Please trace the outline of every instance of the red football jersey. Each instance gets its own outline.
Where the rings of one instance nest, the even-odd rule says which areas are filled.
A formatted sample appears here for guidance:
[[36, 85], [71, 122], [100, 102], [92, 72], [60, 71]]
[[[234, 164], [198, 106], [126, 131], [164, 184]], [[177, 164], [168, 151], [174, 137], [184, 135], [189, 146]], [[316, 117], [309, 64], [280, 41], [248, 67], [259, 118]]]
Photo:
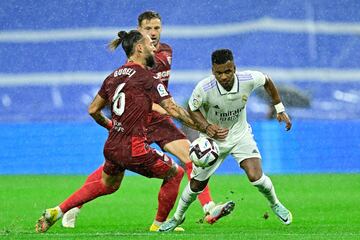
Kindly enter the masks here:
[[[170, 46], [164, 43], [159, 43], [159, 48], [156, 50], [155, 55], [155, 66], [150, 70], [163, 82], [166, 87], [167, 89], [170, 76], [171, 65], [172, 55], [172, 50]], [[169, 116], [162, 115], [157, 112], [152, 112], [150, 116], [151, 116], [151, 122], [150, 120], [149, 126], [155, 125], [160, 122], [164, 120], [169, 118]]]
[[159, 43], [159, 48], [156, 50], [155, 55], [155, 65], [151, 70], [165, 85], [167, 88], [170, 75], [171, 66], [172, 54], [172, 50], [170, 46], [164, 43]]
[[146, 117], [152, 110], [152, 102], [160, 102], [165, 99], [172, 97], [167, 91], [163, 83], [151, 72], [141, 67], [140, 65], [129, 62], [122, 66], [107, 77], [104, 81], [98, 93], [101, 97], [105, 99], [110, 103], [113, 125], [113, 127], [110, 131], [109, 136], [105, 145], [105, 150], [108, 150], [119, 157], [128, 158], [132, 156], [141, 155], [143, 152], [144, 142], [146, 139], [146, 129], [148, 118]]

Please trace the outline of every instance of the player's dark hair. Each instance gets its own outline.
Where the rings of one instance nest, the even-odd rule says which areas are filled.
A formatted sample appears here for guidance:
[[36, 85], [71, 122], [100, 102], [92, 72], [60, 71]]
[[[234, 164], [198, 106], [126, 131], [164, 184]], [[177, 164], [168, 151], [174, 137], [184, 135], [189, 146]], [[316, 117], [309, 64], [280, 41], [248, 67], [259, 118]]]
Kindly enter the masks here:
[[213, 52], [211, 58], [212, 64], [223, 64], [227, 62], [228, 61], [233, 61], [233, 55], [231, 50], [227, 49], [218, 49]]
[[161, 17], [159, 13], [155, 12], [156, 11], [148, 10], [150, 11], [146, 11], [142, 13], [138, 16], [138, 26], [141, 26], [142, 21], [144, 20], [159, 19], [161, 22]]
[[138, 42], [143, 39], [143, 36], [139, 31], [135, 30], [131, 30], [130, 32], [122, 31], [118, 32], [118, 38], [110, 42], [108, 46], [110, 50], [114, 51], [121, 43], [122, 45], [122, 47], [128, 57], [132, 56], [134, 52], [134, 45]]

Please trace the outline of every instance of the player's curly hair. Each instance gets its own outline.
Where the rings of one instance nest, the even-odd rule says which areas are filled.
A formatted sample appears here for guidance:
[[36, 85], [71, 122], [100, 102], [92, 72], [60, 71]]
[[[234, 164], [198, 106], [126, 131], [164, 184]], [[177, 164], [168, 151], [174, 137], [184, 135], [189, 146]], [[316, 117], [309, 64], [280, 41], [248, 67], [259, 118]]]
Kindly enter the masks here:
[[128, 31], [130, 32], [122, 31], [118, 32], [118, 38], [115, 39], [108, 44], [108, 48], [113, 51], [121, 44], [122, 44], [122, 48], [123, 48], [128, 58], [134, 54], [134, 46], [135, 44], [143, 39], [143, 36], [139, 31], [135, 30]]
[[156, 11], [148, 10], [150, 11], [146, 11], [142, 13], [138, 16], [138, 26], [141, 26], [142, 21], [144, 20], [159, 19], [161, 22], [161, 17], [159, 13], [155, 12]]
[[223, 64], [227, 62], [228, 61], [233, 61], [233, 54], [231, 50], [229, 49], [218, 49], [213, 52], [211, 58], [212, 64]]

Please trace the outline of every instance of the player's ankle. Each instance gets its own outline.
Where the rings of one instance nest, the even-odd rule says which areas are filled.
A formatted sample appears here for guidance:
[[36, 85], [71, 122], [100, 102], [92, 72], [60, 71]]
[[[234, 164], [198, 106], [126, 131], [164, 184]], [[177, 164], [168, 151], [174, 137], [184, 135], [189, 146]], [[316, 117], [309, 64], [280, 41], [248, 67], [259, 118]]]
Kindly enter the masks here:
[[210, 201], [203, 206], [203, 210], [205, 214], [208, 213], [209, 213], [209, 212], [212, 208], [216, 206], [216, 204], [212, 201]]

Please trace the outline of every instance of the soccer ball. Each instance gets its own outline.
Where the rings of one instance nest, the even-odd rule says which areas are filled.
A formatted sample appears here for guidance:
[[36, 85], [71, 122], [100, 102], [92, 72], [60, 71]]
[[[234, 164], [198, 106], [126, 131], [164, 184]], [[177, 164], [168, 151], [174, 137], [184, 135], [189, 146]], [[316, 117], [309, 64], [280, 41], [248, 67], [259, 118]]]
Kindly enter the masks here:
[[202, 167], [204, 168], [212, 165], [215, 163], [219, 156], [219, 148], [217, 144], [211, 139], [203, 137], [199, 137], [191, 143], [189, 156], [192, 162], [198, 167]]

